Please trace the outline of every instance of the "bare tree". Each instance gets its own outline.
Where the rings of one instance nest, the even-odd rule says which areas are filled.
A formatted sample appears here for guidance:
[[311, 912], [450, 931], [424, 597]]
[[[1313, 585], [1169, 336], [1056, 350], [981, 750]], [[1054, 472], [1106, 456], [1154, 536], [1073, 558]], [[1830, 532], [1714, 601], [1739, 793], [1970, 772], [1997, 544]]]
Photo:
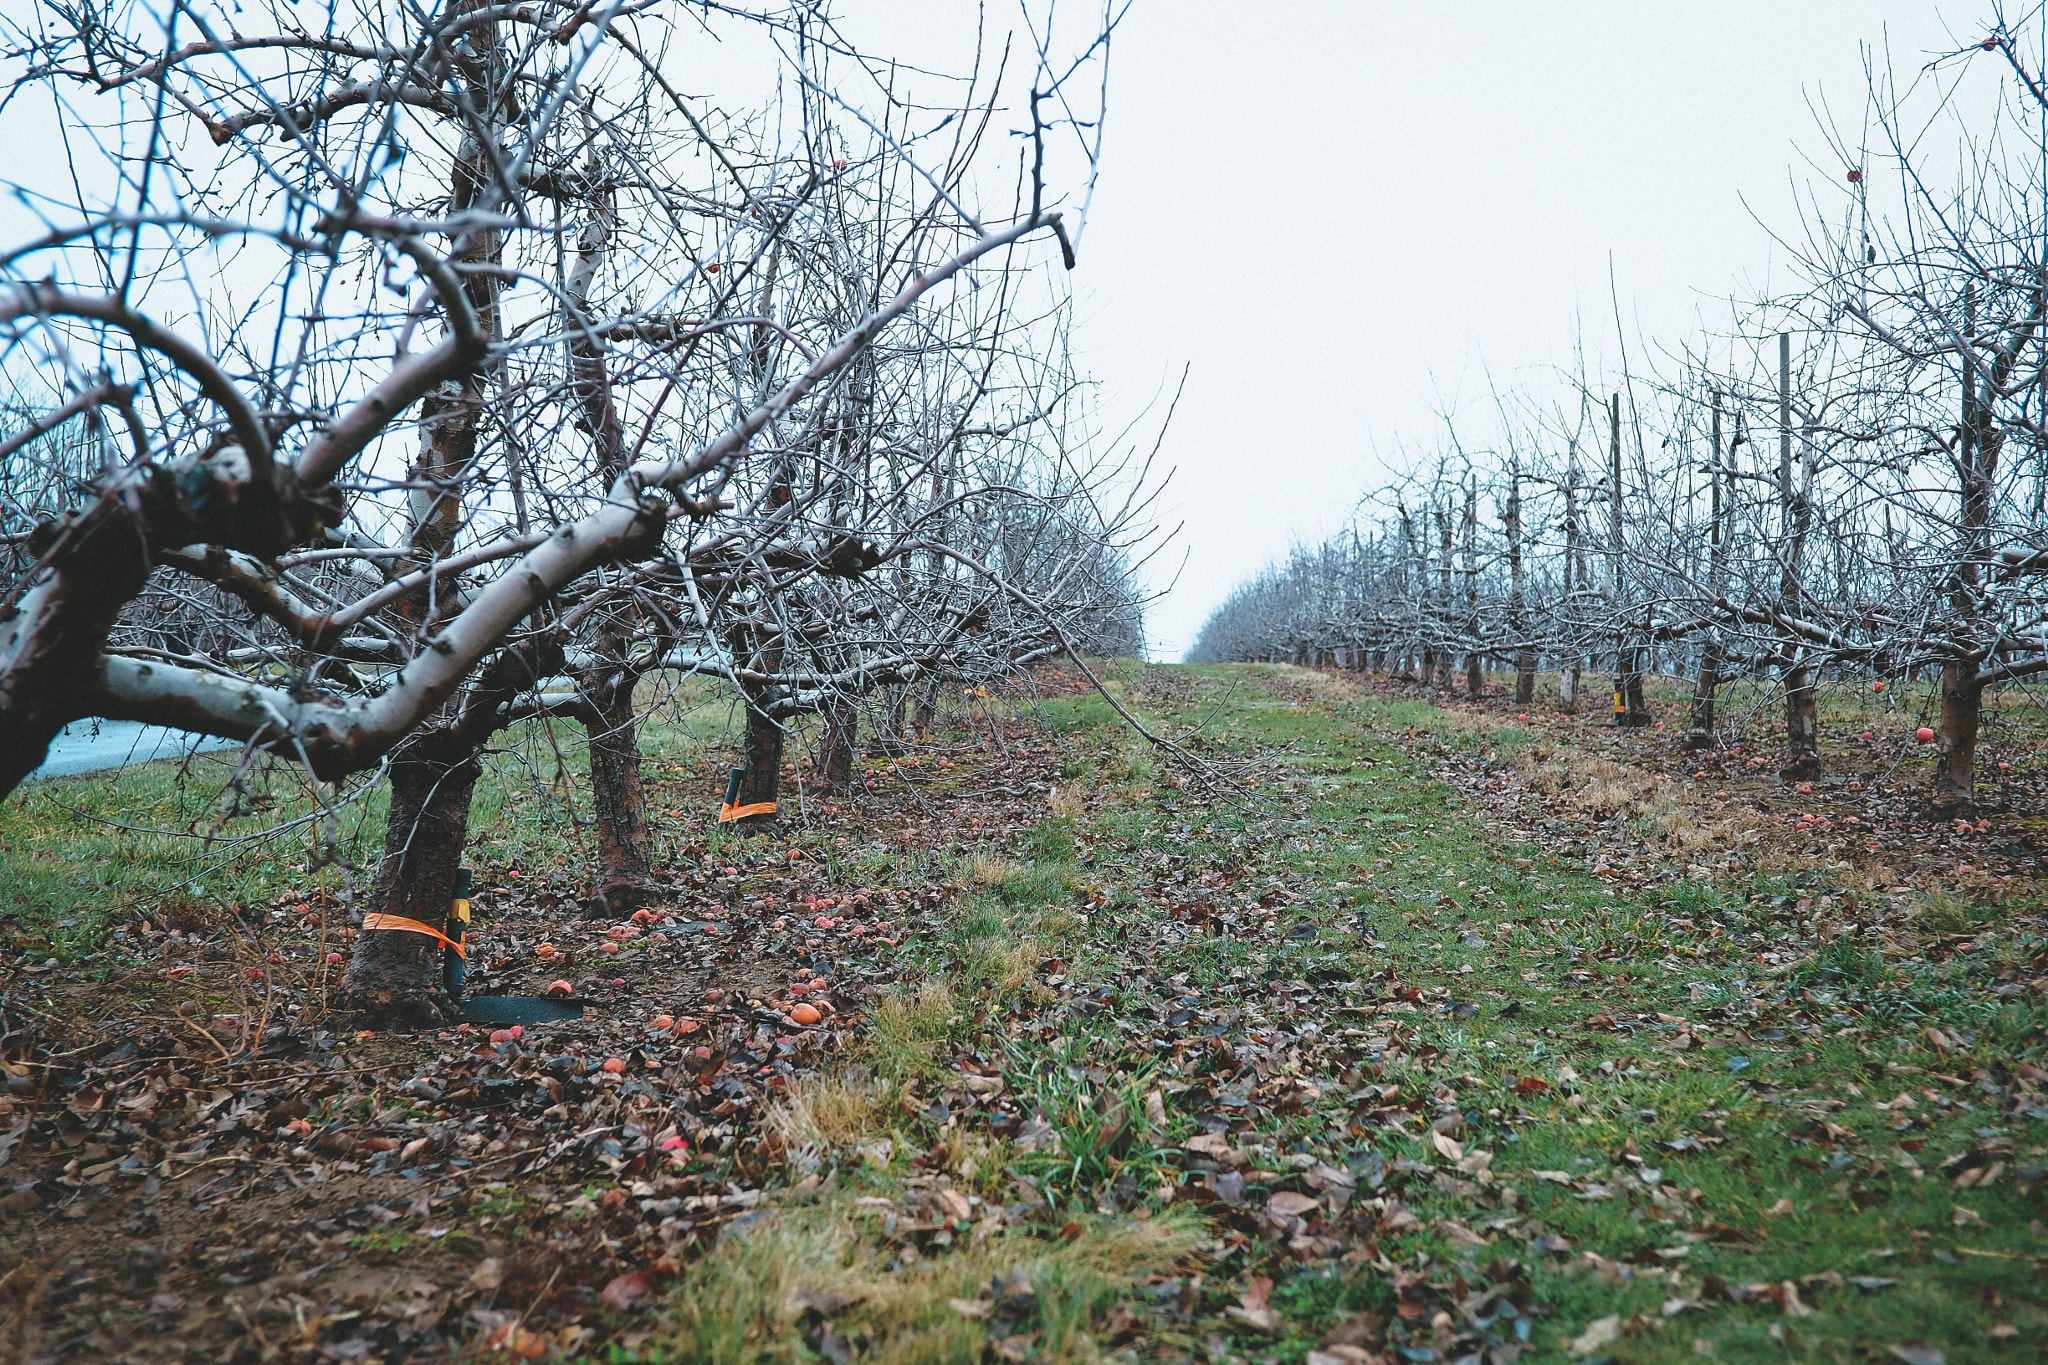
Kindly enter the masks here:
[[[1091, 176], [1100, 128], [1040, 117], [1086, 63], [1055, 62], [1042, 34], [1031, 63], [1021, 199], [998, 219], [969, 210], [982, 137], [1007, 94], [975, 76], [956, 83], [950, 112], [886, 97], [874, 117], [834, 86], [831, 62], [853, 50], [831, 18], [809, 3], [720, 13], [714, 23], [793, 41], [787, 98], [745, 116], [694, 107], [666, 75], [665, 54], [690, 33], [641, 7], [463, 2], [438, 12], [376, 6], [315, 35], [288, 8], [235, 13], [181, 1], [161, 17], [128, 6], [41, 7], [24, 25], [22, 88], [41, 87], [72, 126], [144, 129], [156, 149], [140, 177], [80, 168], [68, 220], [0, 257], [9, 367], [36, 433], [105, 409], [119, 417], [126, 448], [56, 497], [19, 503], [34, 524], [0, 602], [0, 791], [20, 783], [64, 722], [89, 714], [134, 719], [242, 741], [327, 783], [383, 768], [394, 790], [374, 913], [348, 977], [357, 1004], [431, 1014], [438, 925], [459, 860], [479, 747], [504, 726], [555, 707], [546, 680], [568, 672], [590, 731], [612, 885], [631, 884], [645, 862], [630, 721], [636, 679], [657, 665], [725, 675], [766, 715], [793, 695], [770, 619], [706, 605], [867, 571], [867, 517], [884, 504], [851, 465], [775, 515], [776, 471], [818, 458], [892, 335], [907, 333], [900, 368], [950, 374], [981, 339], [1008, 329], [1030, 237], [1069, 238], [1044, 192], [1048, 147]], [[219, 625], [207, 653], [152, 633], [133, 606], [162, 590]], [[49, 459], [33, 441], [7, 446], [9, 489], [51, 482]], [[932, 398], [907, 382], [889, 401], [918, 408]], [[232, 623], [208, 603], [230, 600], [259, 619]], [[1099, 57], [1107, 20], [1080, 47]], [[972, 404], [931, 407], [963, 422]]]

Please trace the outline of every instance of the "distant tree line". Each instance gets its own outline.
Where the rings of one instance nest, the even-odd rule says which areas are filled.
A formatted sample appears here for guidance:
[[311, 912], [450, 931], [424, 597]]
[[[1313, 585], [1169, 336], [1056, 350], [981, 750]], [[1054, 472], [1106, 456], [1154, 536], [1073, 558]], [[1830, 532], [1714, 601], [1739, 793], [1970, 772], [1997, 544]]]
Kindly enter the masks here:
[[1479, 695], [1487, 667], [1513, 669], [1516, 699], [1531, 702], [1539, 669], [1560, 673], [1558, 704], [1568, 711], [1589, 704], [1584, 674], [1597, 668], [1613, 678], [1598, 700], [1621, 725], [1647, 724], [1641, 677], [1653, 665], [1692, 678], [1689, 746], [1717, 744], [1716, 695], [1731, 678], [1767, 679], [1783, 693], [1786, 776], [1820, 773], [1816, 690], [1829, 683], [1939, 680], [1931, 811], [1945, 816], [1971, 806], [1985, 689], [2029, 685], [2048, 669], [2048, 337], [2043, 330], [2048, 244], [2039, 209], [2048, 190], [2048, 89], [2029, 61], [2040, 34], [1993, 26], [1977, 44], [1931, 62], [1901, 85], [1873, 65], [1870, 138], [1856, 147], [1831, 137], [1817, 159], [1844, 167], [1832, 190], [1817, 189], [1794, 250], [1798, 288], [1733, 308], [1725, 331], [1689, 338], [1611, 376], [1567, 373], [1553, 392], [1496, 393], [1485, 421], [1449, 415], [1442, 440], [1365, 498], [1348, 529], [1243, 583], [1207, 620], [1189, 656], [1196, 661], [1268, 659], [1389, 671]]

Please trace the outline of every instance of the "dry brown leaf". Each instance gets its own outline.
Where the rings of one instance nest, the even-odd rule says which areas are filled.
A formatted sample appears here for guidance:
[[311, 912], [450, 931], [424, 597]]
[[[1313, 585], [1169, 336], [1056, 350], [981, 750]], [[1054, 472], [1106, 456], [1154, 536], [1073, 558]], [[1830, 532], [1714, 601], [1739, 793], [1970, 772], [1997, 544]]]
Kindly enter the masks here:
[[1609, 1315], [1590, 1322], [1583, 1332], [1568, 1343], [1568, 1349], [1573, 1356], [1590, 1356], [1621, 1336], [1621, 1319], [1619, 1315]]
[[1293, 1192], [1284, 1191], [1275, 1193], [1269, 1198], [1268, 1210], [1284, 1217], [1301, 1218], [1320, 1208], [1320, 1201], [1313, 1197]]

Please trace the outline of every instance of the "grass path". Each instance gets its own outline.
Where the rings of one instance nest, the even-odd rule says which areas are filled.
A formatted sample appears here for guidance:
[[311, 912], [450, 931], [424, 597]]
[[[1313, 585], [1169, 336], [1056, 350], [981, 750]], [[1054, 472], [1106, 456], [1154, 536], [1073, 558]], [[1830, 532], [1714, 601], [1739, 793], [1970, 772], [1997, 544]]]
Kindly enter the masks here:
[[[1242, 801], [1186, 792], [1113, 729], [1096, 701], [1062, 703], [1054, 717], [1097, 749], [1084, 785], [1019, 845], [982, 865], [947, 952], [926, 958], [937, 1003], [888, 1035], [882, 1081], [910, 1087], [813, 1140], [819, 1153], [890, 1142], [895, 1159], [830, 1165], [853, 1208], [927, 1209], [948, 1180], [988, 1200], [1050, 1207], [1019, 1230], [1062, 1227], [1080, 1248], [1150, 1223], [1166, 1248], [1198, 1235], [1195, 1252], [1157, 1262], [1089, 1327], [1088, 1349], [1135, 1349], [1142, 1358], [1409, 1360], [1613, 1355], [1622, 1360], [1864, 1360], [1927, 1343], [1956, 1359], [2033, 1358], [2048, 1326], [2040, 1307], [2043, 1040], [2038, 992], [1995, 993], [1997, 950], [1936, 964], [1873, 958], [1853, 946], [1759, 957], [1755, 942], [1790, 942], [1813, 897], [1783, 877], [1627, 889], [1550, 848], [1488, 836], [1488, 813], [1452, 784], [1506, 761], [1496, 728], [1294, 670], [1153, 670], [1131, 697], [1168, 723], [1208, 716], [1213, 757], [1262, 765]], [[1082, 1358], [1065, 1331], [977, 1286], [986, 1252], [956, 1287], [958, 1331], [986, 1328], [1024, 1353]], [[692, 1294], [681, 1337], [693, 1355], [727, 1316]], [[1024, 955], [1043, 960], [1028, 980], [995, 969]], [[983, 1076], [1001, 1078], [1003, 1107], [978, 1102]], [[846, 1107], [843, 1083], [823, 1082], [816, 1103]]]

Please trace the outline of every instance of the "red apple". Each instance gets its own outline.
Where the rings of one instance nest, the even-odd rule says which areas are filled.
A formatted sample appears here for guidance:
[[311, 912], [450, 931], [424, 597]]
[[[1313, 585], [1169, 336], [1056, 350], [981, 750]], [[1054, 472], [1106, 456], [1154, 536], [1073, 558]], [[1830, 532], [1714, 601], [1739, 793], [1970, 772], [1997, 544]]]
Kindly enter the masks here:
[[1919, 742], [1924, 744], [1933, 742], [1935, 735], [1931, 728], [1923, 726], [1916, 731], [1916, 738]]

